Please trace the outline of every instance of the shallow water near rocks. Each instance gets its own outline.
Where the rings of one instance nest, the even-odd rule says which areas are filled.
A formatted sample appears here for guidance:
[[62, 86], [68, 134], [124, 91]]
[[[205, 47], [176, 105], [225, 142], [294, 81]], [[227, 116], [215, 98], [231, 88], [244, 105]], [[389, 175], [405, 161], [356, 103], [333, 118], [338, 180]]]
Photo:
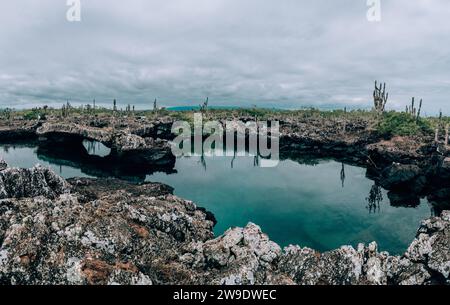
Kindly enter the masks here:
[[[305, 165], [289, 160], [281, 161], [276, 168], [261, 168], [254, 165], [254, 157], [205, 157], [202, 162], [201, 157], [184, 157], [176, 160], [176, 174], [156, 173], [145, 177], [148, 181], [165, 183], [175, 188], [175, 194], [183, 198], [191, 200], [213, 212], [218, 222], [214, 232], [219, 235], [229, 228], [235, 226], [245, 226], [249, 221], [258, 224], [271, 239], [282, 246], [293, 244], [310, 247], [320, 251], [335, 249], [343, 245], [352, 245], [356, 247], [359, 242], [367, 243], [377, 241], [381, 251], [388, 251], [392, 254], [402, 254], [414, 238], [421, 220], [430, 217], [432, 213], [426, 199], [417, 207], [394, 207], [390, 205], [386, 190], [378, 189], [378, 200], [368, 202], [369, 193], [375, 184], [365, 176], [365, 169], [340, 163], [332, 160], [312, 160]], [[90, 177], [79, 168], [37, 155], [37, 147], [27, 145], [0, 145], [0, 154], [10, 166], [21, 167], [31, 167], [38, 163], [50, 167], [63, 177]]]

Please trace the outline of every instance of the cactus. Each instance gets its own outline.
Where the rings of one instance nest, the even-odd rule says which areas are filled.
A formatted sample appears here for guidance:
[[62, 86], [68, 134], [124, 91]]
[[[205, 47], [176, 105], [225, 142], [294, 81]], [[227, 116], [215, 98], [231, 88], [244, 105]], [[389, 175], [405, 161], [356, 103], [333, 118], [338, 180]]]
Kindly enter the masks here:
[[411, 105], [408, 107], [407, 105], [405, 111], [408, 115], [409, 114], [415, 118], [415, 119], [417, 123], [420, 118], [423, 102], [422, 98], [419, 103], [419, 108], [416, 108], [415, 105], [415, 97], [412, 97]]
[[423, 101], [421, 98], [419, 105], [418, 112], [417, 110], [416, 122], [418, 122], [420, 117], [422, 106]]
[[450, 126], [448, 123], [446, 126], [445, 132], [446, 130], [445, 135], [445, 141], [444, 143], [446, 148], [448, 147], [449, 137], [449, 126]]
[[71, 106], [68, 100], [67, 101], [65, 105], [63, 103], [62, 110], [62, 117], [66, 118], [69, 117], [70, 113]]
[[442, 119], [443, 113], [442, 115], [442, 110], [440, 110], [438, 121], [435, 131], [435, 140], [434, 138], [435, 143], [438, 143], [439, 141], [439, 134], [441, 129], [445, 127], [443, 127]]
[[415, 104], [415, 97], [412, 97], [411, 105], [406, 107], [406, 113], [410, 114], [411, 116], [415, 116], [416, 111]]
[[206, 112], [208, 107], [209, 99], [209, 97], [207, 97], [206, 101], [202, 104], [204, 105], [200, 105], [200, 111], [202, 112]]
[[11, 116], [12, 110], [9, 108], [7, 108], [3, 110], [3, 113], [5, 118], [8, 122], [9, 123], [11, 122], [12, 114]]
[[347, 125], [347, 107], [344, 107], [344, 113], [343, 128], [343, 133], [346, 133]]
[[61, 115], [64, 119], [65, 118], [69, 117], [70, 113], [70, 107], [71, 107], [69, 102], [67, 101], [65, 105], [64, 103], [61, 109]]
[[382, 114], [385, 110], [385, 107], [388, 100], [389, 95], [390, 94], [386, 92], [386, 83], [378, 85], [380, 86], [378, 87], [377, 81], [375, 81], [375, 89], [373, 93], [374, 103], [374, 108], [378, 114]]

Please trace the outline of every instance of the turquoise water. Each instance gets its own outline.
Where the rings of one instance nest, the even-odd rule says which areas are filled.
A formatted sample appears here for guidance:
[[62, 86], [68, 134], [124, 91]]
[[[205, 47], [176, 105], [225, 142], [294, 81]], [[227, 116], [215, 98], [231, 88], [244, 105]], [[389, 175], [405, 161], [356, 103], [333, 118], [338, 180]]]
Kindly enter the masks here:
[[51, 168], [57, 173], [63, 177], [67, 178], [74, 177], [91, 177], [90, 175], [86, 175], [78, 168], [72, 166], [62, 165], [58, 165], [53, 162], [47, 161], [43, 159], [37, 155], [37, 147], [30, 146], [18, 144], [19, 145], [4, 145], [0, 144], [0, 158], [2, 158], [7, 162], [10, 167], [16, 167], [29, 168], [39, 163], [40, 164]]
[[[414, 237], [421, 220], [431, 215], [430, 207], [425, 200], [417, 208], [395, 207], [390, 205], [386, 191], [380, 190], [381, 197], [377, 202], [370, 204], [367, 199], [374, 182], [365, 177], [365, 169], [344, 164], [345, 180], [342, 179], [342, 164], [331, 160], [323, 160], [301, 164], [289, 160], [283, 161], [275, 168], [265, 168], [255, 167], [253, 157], [237, 157], [232, 163], [232, 158], [222, 157], [206, 157], [202, 163], [199, 157], [189, 157], [177, 159], [175, 174], [156, 173], [146, 177], [147, 181], [162, 182], [168, 184], [175, 188], [175, 195], [191, 200], [213, 212], [218, 222], [215, 228], [215, 234], [221, 234], [231, 226], [244, 226], [249, 222], [253, 222], [261, 226], [271, 239], [283, 246], [294, 244], [311, 247], [320, 251], [330, 250], [348, 244], [355, 246], [360, 242], [368, 243], [377, 240], [381, 249], [396, 254], [403, 253]], [[34, 147], [2, 145], [0, 149], [0, 154], [11, 166], [30, 167], [38, 163], [51, 167], [64, 177], [87, 176], [78, 168], [64, 165], [60, 166], [53, 162], [40, 159]]]

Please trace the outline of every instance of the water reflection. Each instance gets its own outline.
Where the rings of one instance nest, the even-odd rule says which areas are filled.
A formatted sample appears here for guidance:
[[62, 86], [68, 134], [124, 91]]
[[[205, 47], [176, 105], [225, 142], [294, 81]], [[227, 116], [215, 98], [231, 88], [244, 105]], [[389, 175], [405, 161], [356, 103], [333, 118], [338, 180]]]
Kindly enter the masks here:
[[[376, 240], [382, 245], [382, 249], [401, 254], [414, 237], [420, 221], [431, 215], [426, 202], [416, 208], [400, 208], [389, 205], [387, 192], [365, 176], [365, 169], [330, 160], [302, 159], [303, 164], [289, 160], [282, 160], [278, 167], [266, 169], [255, 166], [257, 162], [254, 157], [205, 157], [198, 156], [178, 159], [175, 168], [178, 173], [171, 175], [157, 173], [148, 176], [147, 180], [165, 183], [174, 187], [176, 195], [192, 200], [213, 212], [218, 221], [215, 230], [216, 234], [222, 234], [227, 228], [235, 226], [244, 226], [250, 221], [259, 224], [272, 239], [284, 246], [291, 244], [298, 244], [311, 247], [322, 251], [335, 248], [343, 244], [354, 244]], [[201, 162], [207, 161], [206, 171]]]
[[383, 200], [382, 188], [375, 182], [371, 189], [370, 189], [368, 197], [366, 197], [366, 200], [368, 204], [366, 208], [368, 209], [370, 214], [380, 212], [380, 204]]
[[259, 167], [260, 165], [260, 159], [258, 155], [256, 155], [255, 157], [254, 155], [253, 162], [253, 166], [255, 167]]
[[105, 157], [111, 154], [111, 149], [100, 142], [87, 140], [83, 140], [83, 142], [82, 143], [89, 155], [93, 155], [101, 157]]
[[[5, 145], [1, 148], [3, 148], [4, 153], [8, 154], [10, 149], [10, 146], [9, 145]], [[13, 148], [14, 150], [14, 145]]]
[[342, 167], [340, 173], [340, 179], [342, 184], [342, 188], [344, 188], [345, 184], [345, 167], [344, 163], [342, 163]]
[[[366, 177], [366, 169], [339, 162], [305, 156], [296, 156], [291, 159], [282, 160], [276, 168], [259, 168], [259, 156], [240, 157], [236, 152], [227, 157], [212, 157], [207, 154], [200, 156], [185, 157], [178, 159], [173, 170], [165, 171], [124, 172], [123, 167], [107, 162], [108, 156], [91, 155], [94, 151], [84, 147], [85, 153], [66, 147], [55, 147], [51, 149], [37, 146], [3, 145], [1, 155], [11, 166], [30, 167], [38, 163], [51, 167], [65, 177], [89, 176], [94, 177], [103, 177], [112, 176], [137, 182], [150, 181], [166, 183], [175, 188], [175, 194], [193, 201], [213, 212], [218, 221], [215, 230], [215, 234], [221, 234], [231, 226], [244, 226], [250, 221], [258, 224], [275, 241], [281, 245], [298, 244], [322, 251], [336, 248], [344, 244], [356, 245], [360, 242], [378, 241], [382, 249], [397, 253], [402, 253], [414, 237], [420, 221], [431, 215], [428, 203], [422, 200], [422, 204], [414, 205], [415, 201], [408, 200], [407, 208], [402, 208], [400, 197], [388, 192]], [[390, 203], [394, 198], [396, 205]], [[99, 152], [96, 146], [95, 153]]]

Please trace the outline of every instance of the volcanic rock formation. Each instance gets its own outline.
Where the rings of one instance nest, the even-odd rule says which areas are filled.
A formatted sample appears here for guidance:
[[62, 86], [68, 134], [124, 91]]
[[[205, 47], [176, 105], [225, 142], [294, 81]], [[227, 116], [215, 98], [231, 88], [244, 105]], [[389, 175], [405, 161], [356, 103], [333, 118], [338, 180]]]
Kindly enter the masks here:
[[282, 249], [265, 235], [257, 225], [250, 223], [244, 228], [230, 228], [224, 235], [214, 238], [212, 231], [215, 221], [211, 214], [199, 208], [192, 202], [174, 196], [170, 187], [161, 184], [149, 183], [135, 185], [114, 179], [85, 179], [77, 178], [66, 181], [47, 169], [39, 167], [22, 170], [11, 168], [0, 171], [0, 283], [5, 284], [336, 284], [340, 285], [357, 284], [450, 284], [450, 212], [444, 211], [441, 216], [423, 221], [416, 238], [403, 256], [392, 256], [385, 252], [378, 252], [376, 242], [366, 246], [360, 245], [355, 249], [349, 246], [323, 253], [307, 248], [292, 246]]

